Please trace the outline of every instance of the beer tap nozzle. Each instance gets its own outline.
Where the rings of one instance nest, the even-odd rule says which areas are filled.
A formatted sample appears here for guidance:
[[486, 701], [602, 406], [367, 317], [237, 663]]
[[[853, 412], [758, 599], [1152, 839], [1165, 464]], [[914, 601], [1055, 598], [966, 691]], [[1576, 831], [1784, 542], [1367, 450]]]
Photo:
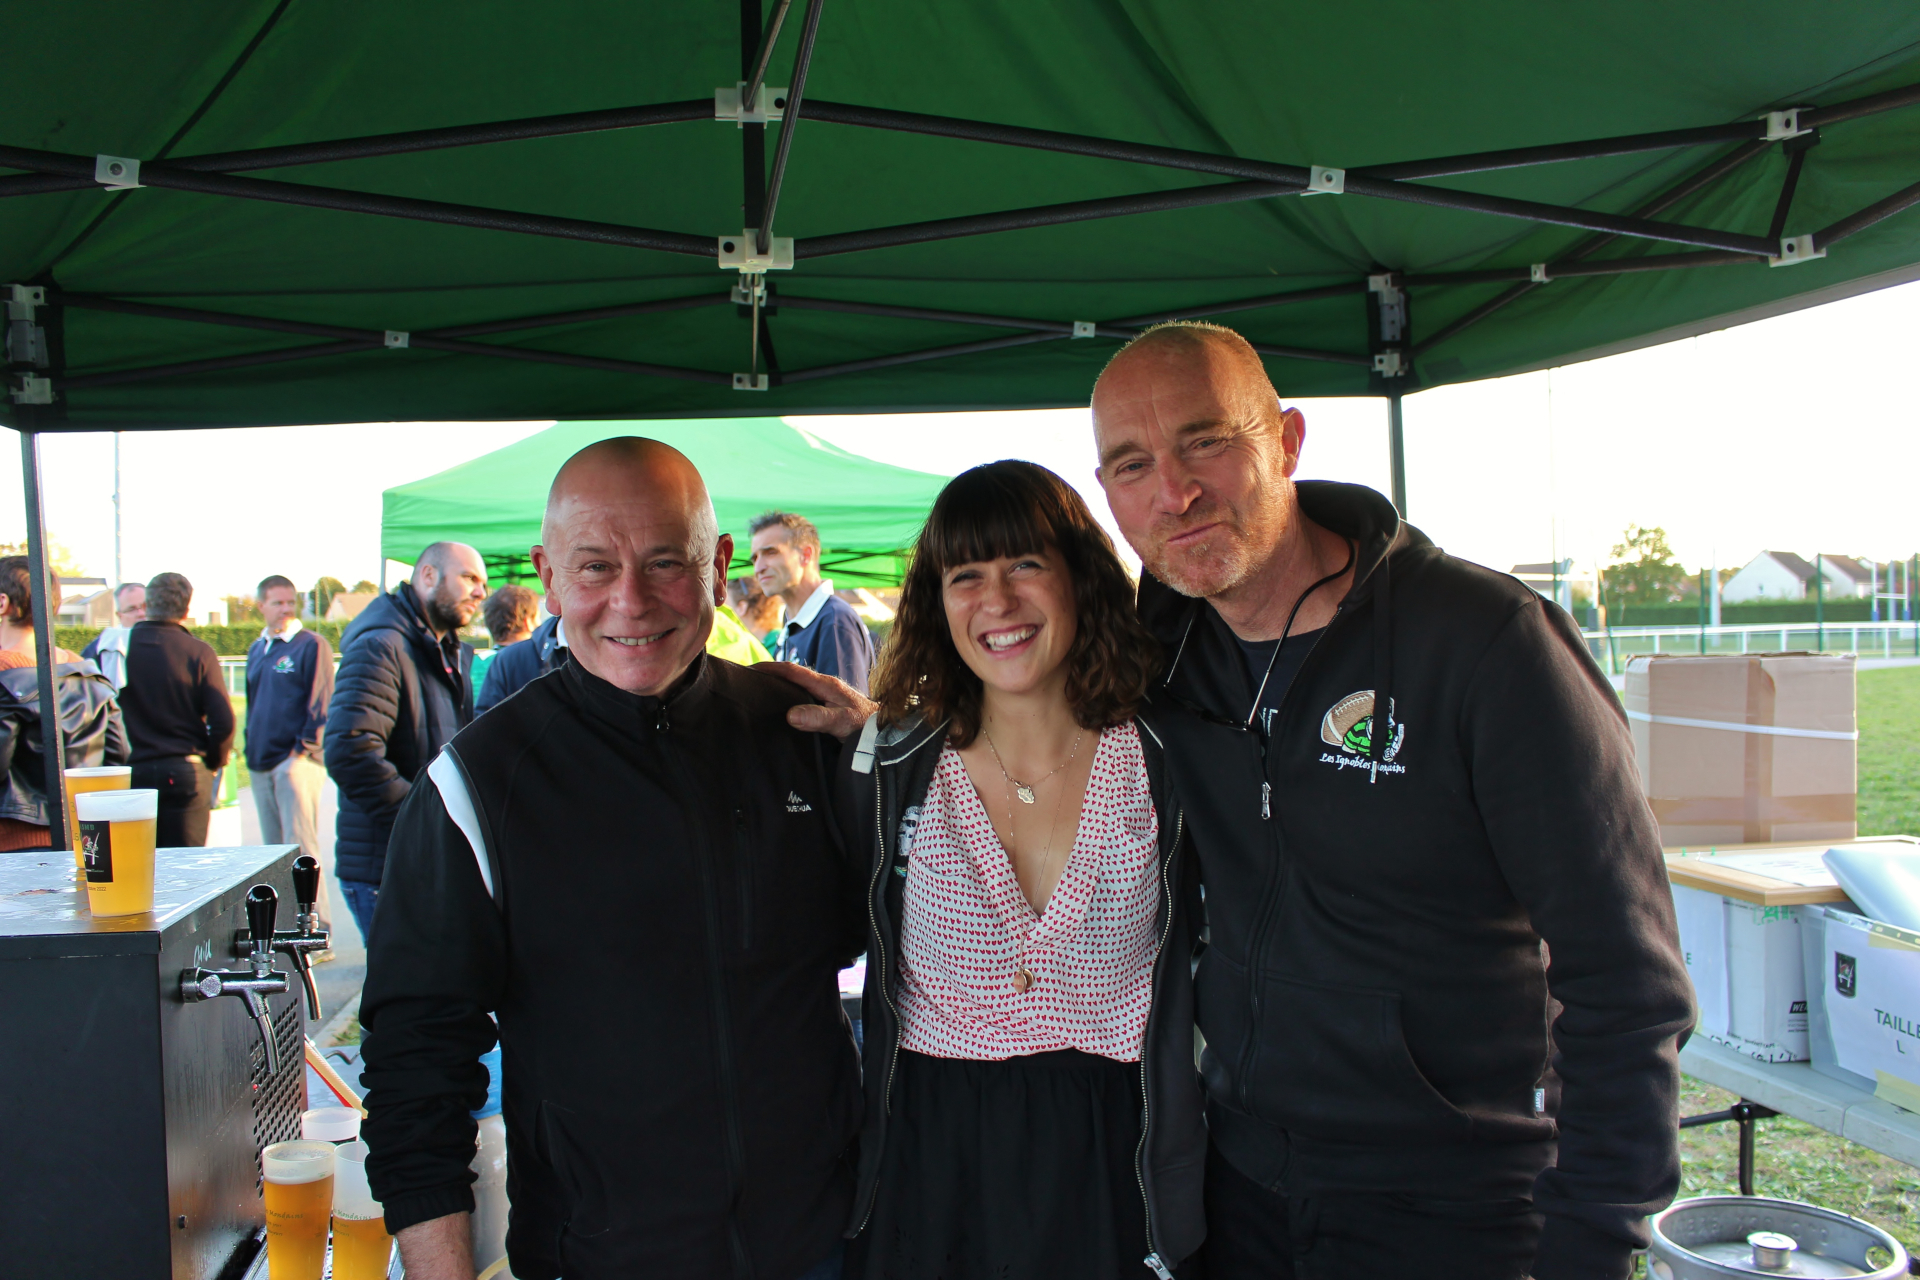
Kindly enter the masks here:
[[247, 971], [209, 970], [197, 967], [183, 972], [180, 987], [182, 1002], [193, 1003], [228, 995], [240, 996], [261, 1037], [268, 1075], [279, 1072], [280, 1058], [273, 1032], [270, 1009], [266, 997], [289, 990], [288, 976], [272, 969], [278, 894], [268, 885], [254, 885], [249, 891], [246, 901], [250, 938], [250, 967]]
[[309, 1020], [317, 1023], [323, 1015], [311, 964], [311, 954], [330, 948], [330, 932], [320, 928], [316, 906], [320, 887], [321, 868], [314, 857], [302, 854], [292, 864], [292, 877], [296, 901], [296, 930], [275, 932], [273, 947], [291, 958], [301, 978], [307, 997]]

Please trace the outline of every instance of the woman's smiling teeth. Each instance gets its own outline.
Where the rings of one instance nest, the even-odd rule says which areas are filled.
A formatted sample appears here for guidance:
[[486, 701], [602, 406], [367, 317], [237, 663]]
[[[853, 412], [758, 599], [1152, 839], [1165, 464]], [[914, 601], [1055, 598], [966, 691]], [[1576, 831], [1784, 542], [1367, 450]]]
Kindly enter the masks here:
[[1014, 647], [1033, 637], [1039, 628], [1035, 626], [1027, 626], [1011, 630], [981, 635], [981, 644], [990, 651], [1003, 651]]

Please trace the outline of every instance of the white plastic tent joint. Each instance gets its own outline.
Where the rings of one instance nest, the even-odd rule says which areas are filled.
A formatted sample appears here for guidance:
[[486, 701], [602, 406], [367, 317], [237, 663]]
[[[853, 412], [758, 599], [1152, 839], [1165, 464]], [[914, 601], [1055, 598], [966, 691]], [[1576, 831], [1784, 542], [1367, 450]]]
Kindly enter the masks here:
[[735, 123], [738, 127], [750, 123], [763, 124], [782, 121], [788, 96], [788, 88], [761, 85], [755, 95], [754, 101], [743, 111], [741, 99], [748, 83], [740, 80], [732, 88], [720, 87], [714, 90], [715, 120]]
[[1780, 243], [1780, 255], [1769, 258], [1769, 265], [1774, 268], [1826, 257], [1826, 250], [1815, 246], [1815, 236], [1810, 233], [1797, 236], [1783, 237]]
[[142, 186], [139, 177], [141, 161], [136, 158], [98, 154], [96, 160], [94, 180], [104, 188], [112, 190], [134, 189]]
[[792, 237], [770, 237], [768, 253], [762, 254], [756, 250], [756, 231], [747, 228], [737, 236], [723, 236], [718, 238], [718, 264], [721, 269], [733, 269], [741, 272], [756, 273], [777, 269], [792, 269], [794, 265], [794, 241]]

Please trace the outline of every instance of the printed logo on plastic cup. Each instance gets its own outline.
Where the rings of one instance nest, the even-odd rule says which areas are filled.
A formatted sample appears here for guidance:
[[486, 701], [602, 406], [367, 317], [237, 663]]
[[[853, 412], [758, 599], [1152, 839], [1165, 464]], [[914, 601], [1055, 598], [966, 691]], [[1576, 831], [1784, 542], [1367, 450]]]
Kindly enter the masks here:
[[79, 825], [82, 855], [88, 882], [111, 883], [113, 879], [111, 840], [111, 821], [81, 821]]

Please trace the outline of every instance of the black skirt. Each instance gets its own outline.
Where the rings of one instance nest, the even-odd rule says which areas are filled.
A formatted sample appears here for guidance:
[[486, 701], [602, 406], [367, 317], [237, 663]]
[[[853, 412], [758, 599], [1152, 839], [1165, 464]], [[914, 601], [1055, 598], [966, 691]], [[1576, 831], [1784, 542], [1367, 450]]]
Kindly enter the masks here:
[[1135, 1164], [1142, 1123], [1140, 1067], [1071, 1049], [994, 1061], [944, 1059], [901, 1050], [892, 1090], [891, 1117], [872, 1216], [849, 1253], [848, 1280], [1148, 1280], [1146, 1213]]

